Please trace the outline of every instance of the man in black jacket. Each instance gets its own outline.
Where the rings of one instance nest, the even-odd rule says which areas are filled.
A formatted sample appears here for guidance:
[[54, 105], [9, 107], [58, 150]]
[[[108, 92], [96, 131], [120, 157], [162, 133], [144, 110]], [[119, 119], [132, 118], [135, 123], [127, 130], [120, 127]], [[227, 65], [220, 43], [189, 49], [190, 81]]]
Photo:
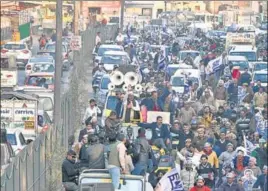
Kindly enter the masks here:
[[135, 142], [134, 147], [135, 145], [135, 149], [138, 154], [137, 159], [138, 160], [135, 166], [135, 168], [132, 172], [132, 174], [137, 175], [143, 175], [146, 173], [148, 164], [149, 164], [150, 155], [151, 151], [151, 147], [148, 142], [145, 136], [146, 131], [145, 128], [140, 128], [138, 131], [138, 137]]
[[79, 188], [77, 184], [76, 183], [76, 178], [79, 174], [79, 168], [78, 170], [75, 164], [76, 156], [76, 155], [75, 151], [71, 150], [70, 149], [67, 153], [67, 157], [64, 160], [62, 164], [62, 182], [64, 186], [66, 191], [77, 191]]

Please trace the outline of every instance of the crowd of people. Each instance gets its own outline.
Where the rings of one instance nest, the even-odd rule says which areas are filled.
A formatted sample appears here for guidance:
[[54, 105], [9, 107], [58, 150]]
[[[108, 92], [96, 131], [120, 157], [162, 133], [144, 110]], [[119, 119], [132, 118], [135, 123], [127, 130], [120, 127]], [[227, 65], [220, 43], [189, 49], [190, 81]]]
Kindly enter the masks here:
[[[176, 168], [180, 169], [180, 177], [183, 183], [185, 191], [207, 191], [211, 190], [232, 191], [251, 191], [258, 188], [262, 191], [267, 191], [267, 113], [268, 109], [267, 98], [267, 87], [263, 87], [260, 81], [252, 83], [252, 76], [247, 69], [241, 74], [239, 70], [230, 66], [226, 60], [227, 52], [221, 52], [220, 58], [222, 65], [214, 71], [207, 63], [217, 57], [213, 51], [218, 45], [208, 44], [207, 49], [197, 69], [199, 69], [203, 84], [201, 88], [197, 83], [189, 81], [187, 91], [188, 97], [181, 97], [172, 89], [172, 85], [167, 81], [158, 82], [153, 73], [164, 71], [165, 66], [161, 68], [157, 67], [163, 63], [161, 59], [155, 58], [153, 64], [147, 67], [152, 73], [145, 74], [150, 77], [145, 83], [145, 96], [138, 96], [133, 92], [116, 91], [117, 101], [115, 108], [105, 120], [105, 127], [98, 124], [100, 111], [95, 100], [91, 99], [84, 115], [83, 123], [86, 127], [80, 131], [79, 140], [68, 153], [62, 167], [63, 171], [63, 182], [68, 190], [77, 190], [76, 177], [82, 169], [108, 169], [115, 189], [120, 189], [120, 174], [144, 175], [149, 174], [148, 179], [152, 187], [156, 187], [159, 180], [167, 171], [157, 170], [159, 161], [154, 154], [152, 146], [156, 146], [160, 150], [174, 162]], [[136, 119], [141, 119], [134, 128], [138, 128], [138, 137], [132, 140], [125, 134], [120, 133], [118, 123], [130, 123]], [[164, 117], [156, 115], [153, 123], [146, 123], [146, 115], [148, 111], [169, 113], [169, 122], [165, 123]], [[187, 47], [198, 48], [192, 40], [185, 44], [183, 50]], [[99, 32], [96, 38], [96, 45], [102, 43]], [[95, 72], [103, 72], [101, 62]], [[153, 133], [149, 140], [147, 136], [148, 129]], [[132, 50], [131, 54], [135, 57], [139, 54]], [[135, 49], [136, 44], [131, 44], [131, 49]], [[161, 50], [154, 57], [161, 55]], [[124, 40], [119, 36], [116, 40]], [[214, 43], [214, 41], [206, 41], [206, 43]]]

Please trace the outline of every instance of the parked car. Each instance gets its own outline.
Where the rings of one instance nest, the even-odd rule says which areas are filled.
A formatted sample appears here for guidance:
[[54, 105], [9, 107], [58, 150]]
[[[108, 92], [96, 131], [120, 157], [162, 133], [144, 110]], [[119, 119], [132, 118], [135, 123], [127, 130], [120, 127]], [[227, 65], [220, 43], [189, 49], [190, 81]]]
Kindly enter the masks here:
[[1, 141], [0, 139], [1, 145], [1, 176], [3, 171], [12, 161], [12, 158], [15, 157], [15, 154], [10, 143], [7, 141], [6, 130], [7, 129], [2, 129], [2, 125], [1, 128]]
[[16, 154], [17, 154], [25, 147], [26, 147], [27, 144], [25, 139], [22, 133], [19, 129], [7, 129], [7, 140], [11, 145], [15, 153]]
[[25, 68], [25, 65], [29, 62], [27, 61], [31, 58], [32, 54], [31, 50], [29, 49], [27, 44], [22, 42], [9, 42], [5, 44], [1, 50], [1, 59], [8, 59], [10, 55], [11, 56], [15, 56], [16, 58], [16, 63], [19, 69], [20, 68]]
[[[48, 89], [54, 90], [54, 74], [42, 72], [40, 73], [32, 73], [26, 78], [25, 82], [25, 86], [33, 86], [44, 87]], [[44, 82], [41, 81], [44, 80]]]

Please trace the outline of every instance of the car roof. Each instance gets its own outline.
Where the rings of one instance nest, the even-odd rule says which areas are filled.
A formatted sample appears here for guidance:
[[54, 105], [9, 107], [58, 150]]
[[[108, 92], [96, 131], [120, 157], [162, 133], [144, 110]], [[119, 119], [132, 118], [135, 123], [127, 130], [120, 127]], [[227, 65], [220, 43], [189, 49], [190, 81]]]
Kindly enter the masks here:
[[264, 70], [256, 71], [252, 74], [264, 74], [268, 75], [267, 72], [267, 70], [263, 69]]
[[29, 61], [30, 62], [51, 62], [49, 61], [53, 62], [54, 60], [52, 56], [40, 55], [39, 56], [35, 56], [30, 58]]
[[5, 129], [7, 130], [7, 134], [10, 134], [21, 133], [21, 131], [22, 130], [18, 129], [14, 128], [16, 129], [10, 128]]
[[99, 47], [100, 48], [114, 48], [123, 49], [123, 47], [118, 45], [110, 44], [104, 44]]
[[29, 76], [54, 76], [54, 74], [47, 72], [37, 72], [29, 74]]
[[188, 52], [191, 53], [189, 52], [196, 53], [201, 53], [199, 51], [191, 50], [182, 50], [181, 52], [180, 50], [180, 54], [182, 52]]
[[246, 57], [244, 56], [236, 56], [228, 55], [228, 61], [248, 61]]
[[107, 55], [105, 56], [110, 55], [112, 56], [113, 55], [125, 56], [128, 56], [128, 53], [123, 51], [106, 51], [104, 54], [104, 56]]
[[17, 44], [26, 45], [26, 43], [22, 42], [17, 41], [19, 42], [10, 41], [12, 42], [8, 42], [5, 44]]
[[257, 50], [257, 48], [252, 46], [253, 45], [234, 45], [234, 47], [229, 51], [232, 52], [238, 51], [243, 52], [247, 52], [252, 51], [253, 52]]
[[174, 77], [183, 75], [182, 74], [182, 72], [191, 73], [189, 76], [190, 77], [200, 77], [200, 71], [197, 69], [183, 69], [181, 70], [177, 70], [173, 76]]

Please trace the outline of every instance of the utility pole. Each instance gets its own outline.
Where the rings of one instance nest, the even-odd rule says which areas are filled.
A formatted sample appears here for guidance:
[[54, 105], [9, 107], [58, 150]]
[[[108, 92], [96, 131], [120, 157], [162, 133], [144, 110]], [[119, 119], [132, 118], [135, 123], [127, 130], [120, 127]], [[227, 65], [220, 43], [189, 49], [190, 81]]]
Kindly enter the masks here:
[[55, 70], [54, 93], [54, 117], [53, 117], [56, 127], [61, 124], [58, 123], [61, 121], [61, 80], [62, 60], [62, 0], [57, 0], [56, 3], [56, 42], [55, 61]]
[[167, 10], [167, 1], [166, 0], [164, 1], [165, 7], [165, 13]]
[[74, 28], [73, 29], [74, 35], [78, 35], [78, 27], [79, 29], [78, 25], [79, 21], [78, 20], [78, 15], [80, 14], [78, 14], [80, 7], [79, 5], [78, 7], [78, 3], [81, 3], [76, 1], [76, 0], [73, 0], [73, 4], [74, 8], [72, 9], [74, 9], [73, 20], [73, 24]]
[[120, 16], [120, 27], [121, 33], [123, 31], [124, 23], [124, 12], [125, 4], [125, 0], [121, 0], [121, 8], [120, 13], [121, 11]]

